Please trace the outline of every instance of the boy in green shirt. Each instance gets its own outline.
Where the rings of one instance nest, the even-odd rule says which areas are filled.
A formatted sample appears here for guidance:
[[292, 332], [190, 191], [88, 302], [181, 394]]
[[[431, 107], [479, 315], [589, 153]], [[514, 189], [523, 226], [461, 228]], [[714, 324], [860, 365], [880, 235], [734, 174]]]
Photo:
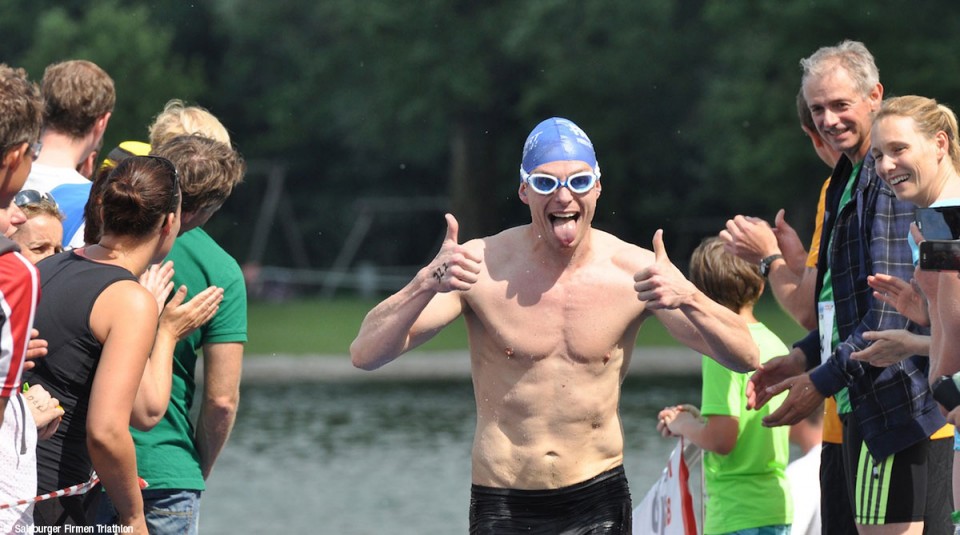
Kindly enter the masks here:
[[[705, 475], [705, 514], [703, 530], [704, 535], [748, 533], [752, 535], [780, 535], [789, 533], [792, 520], [792, 502], [785, 470], [789, 460], [789, 427], [765, 428], [761, 419], [781, 405], [783, 395], [777, 397], [758, 411], [746, 410], [746, 386], [750, 376], [730, 371], [704, 355], [702, 369], [702, 409], [686, 404], [666, 408], [659, 413], [658, 430], [665, 436], [682, 436], [705, 450], [703, 464]], [[764, 288], [764, 280], [756, 266], [725, 252], [719, 238], [707, 238], [693, 253], [690, 264], [690, 280], [707, 296], [737, 313], [747, 321], [752, 337], [760, 348], [760, 363], [788, 352], [782, 341], [754, 317], [753, 309]]]

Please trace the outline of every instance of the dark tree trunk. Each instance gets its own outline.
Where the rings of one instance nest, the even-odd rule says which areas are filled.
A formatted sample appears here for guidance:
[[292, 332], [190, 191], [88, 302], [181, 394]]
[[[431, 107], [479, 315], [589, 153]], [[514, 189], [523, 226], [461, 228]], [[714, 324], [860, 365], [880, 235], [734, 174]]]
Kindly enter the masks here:
[[500, 230], [499, 225], [500, 218], [497, 213], [500, 203], [497, 196], [499, 181], [503, 179], [503, 169], [497, 169], [496, 163], [490, 156], [495, 153], [494, 148], [495, 141], [491, 129], [486, 127], [481, 119], [462, 117], [457, 119], [451, 130], [450, 147], [450, 192], [453, 215], [457, 218], [460, 227], [459, 234], [460, 242], [494, 233]]

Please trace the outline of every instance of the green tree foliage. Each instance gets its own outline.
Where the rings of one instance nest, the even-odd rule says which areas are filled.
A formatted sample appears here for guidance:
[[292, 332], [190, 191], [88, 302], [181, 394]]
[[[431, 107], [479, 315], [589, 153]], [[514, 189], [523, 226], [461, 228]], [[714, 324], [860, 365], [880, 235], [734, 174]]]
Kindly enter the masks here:
[[19, 64], [27, 69], [35, 80], [41, 80], [45, 65], [68, 59], [87, 59], [99, 65], [114, 78], [117, 92], [117, 102], [104, 142], [107, 151], [124, 139], [146, 139], [146, 126], [170, 98], [179, 98], [189, 101], [195, 100], [205, 88], [204, 76], [197, 63], [171, 53], [175, 31], [158, 21], [146, 4], [129, 4], [114, 0], [92, 0], [84, 4], [84, 9], [72, 11], [66, 7], [48, 7], [37, 17], [31, 44], [25, 51]]
[[[282, 161], [287, 167], [288, 212], [299, 222], [311, 266], [330, 266], [356, 216], [355, 199], [368, 196], [411, 197], [444, 196], [462, 223], [462, 238], [476, 237], [530, 219], [516, 195], [520, 149], [528, 130], [541, 119], [559, 114], [577, 121], [594, 139], [604, 177], [596, 225], [646, 247], [656, 227], [665, 227], [667, 248], [680, 263], [703, 236], [715, 233], [729, 216], [742, 212], [771, 218], [782, 206], [803, 235], [811, 231], [818, 183], [828, 174], [798, 127], [794, 102], [800, 80], [799, 58], [846, 38], [863, 40], [876, 56], [887, 95], [915, 93], [932, 96], [956, 108], [960, 77], [960, 7], [947, 0], [911, 4], [892, 0], [852, 3], [835, 0], [775, 0], [651, 2], [546, 0], [473, 2], [468, 0], [275, 0], [216, 0], [204, 3], [128, 0], [7, 1], [0, 5], [0, 54], [39, 77], [46, 62], [85, 56], [104, 66], [117, 79], [119, 101], [107, 142], [144, 135], [144, 126], [168, 98], [179, 97], [207, 106], [227, 125], [247, 159]], [[359, 258], [383, 265], [417, 265], [433, 254], [444, 228], [439, 213], [385, 214]], [[249, 239], [264, 190], [263, 174], [253, 165], [247, 181], [207, 227], [242, 261], [248, 253]], [[267, 255], [270, 264], [291, 264], [287, 243], [276, 230]]]
[[[247, 110], [240, 130], [261, 135], [248, 138], [248, 150], [285, 155], [323, 173], [303, 171], [295, 190], [317, 192], [307, 210], [337, 213], [340, 226], [350, 205], [342, 198], [363, 195], [449, 195], [466, 237], [488, 233], [530, 218], [516, 196], [520, 152], [525, 135], [536, 122], [552, 115], [568, 116], [583, 126], [597, 142], [607, 191], [601, 206], [601, 222], [612, 230], [636, 229], [646, 243], [654, 230], [653, 218], [666, 206], [682, 204], [683, 184], [676, 179], [691, 149], [678, 144], [679, 127], [698, 91], [694, 81], [698, 62], [688, 9], [667, 3], [581, 2], [542, 1], [525, 3], [450, 1], [352, 2], [344, 0], [312, 4], [288, 1], [266, 4], [245, 0], [221, 2], [220, 20], [231, 28], [221, 94], [233, 99], [230, 110]], [[423, 250], [436, 244], [427, 239], [415, 261], [422, 261]], [[442, 221], [435, 215], [431, 225], [442, 230]], [[283, 28], [283, 39], [275, 38], [276, 28]]]
[[[750, 0], [743, 2], [650, 2], [533, 0], [526, 2], [443, 0], [309, 3], [287, 0], [268, 5], [250, 0], [221, 0], [218, 11], [229, 42], [220, 92], [243, 119], [249, 151], [294, 159], [295, 190], [305, 192], [296, 211], [315, 222], [308, 234], [321, 236], [310, 253], [323, 264], [341, 244], [343, 221], [350, 221], [351, 200], [362, 195], [448, 195], [468, 238], [529, 219], [516, 197], [518, 157], [523, 138], [537, 121], [556, 114], [577, 121], [594, 139], [603, 172], [604, 193], [598, 206], [597, 225], [644, 246], [659, 225], [667, 230], [667, 244], [681, 262], [703, 236], [715, 233], [729, 216], [741, 212], [771, 218], [781, 206], [804, 235], [811, 231], [818, 184], [828, 173], [797, 126], [794, 99], [799, 86], [799, 59], [824, 45], [848, 38], [864, 40], [877, 56], [885, 85], [943, 97], [955, 95], [957, 54], [950, 54], [960, 18], [944, 16], [957, 9], [944, 0], [906, 8], [893, 0], [852, 6], [837, 0]], [[421, 231], [411, 238], [392, 226], [384, 229], [392, 238], [362, 248], [372, 261], [389, 264], [391, 258], [417, 263], [434, 248], [433, 234], [421, 229], [443, 227], [437, 215], [409, 216]], [[908, 31], [908, 39], [888, 38]]]

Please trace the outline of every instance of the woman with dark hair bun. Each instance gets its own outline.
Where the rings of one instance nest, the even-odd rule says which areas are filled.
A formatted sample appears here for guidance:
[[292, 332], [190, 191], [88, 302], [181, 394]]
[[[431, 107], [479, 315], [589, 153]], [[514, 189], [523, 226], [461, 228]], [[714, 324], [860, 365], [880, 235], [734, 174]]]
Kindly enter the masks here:
[[[158, 298], [138, 282], [138, 277], [167, 255], [180, 229], [180, 194], [176, 170], [169, 160], [151, 156], [134, 156], [123, 161], [100, 183], [98, 208], [104, 226], [98, 243], [49, 257], [39, 264], [42, 292], [34, 323], [48, 341], [48, 353], [24, 379], [44, 386], [64, 406], [65, 414], [56, 435], [38, 445], [38, 489], [41, 494], [86, 482], [94, 470], [118, 511], [122, 523], [134, 529], [129, 533], [147, 533], [138, 481], [135, 452], [128, 426], [148, 429], [165, 410], [169, 400], [173, 349], [178, 340], [210, 318], [217, 308], [223, 291], [212, 286], [184, 305], [185, 287], [181, 287], [159, 315]], [[38, 503], [33, 514], [36, 525], [89, 525], [85, 496], [69, 496]]]

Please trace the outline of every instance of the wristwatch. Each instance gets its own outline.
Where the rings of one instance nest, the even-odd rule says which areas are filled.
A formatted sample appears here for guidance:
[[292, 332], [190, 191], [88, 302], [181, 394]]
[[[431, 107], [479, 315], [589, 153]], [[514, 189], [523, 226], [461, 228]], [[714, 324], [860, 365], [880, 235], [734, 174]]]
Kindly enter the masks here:
[[765, 278], [768, 276], [772, 263], [778, 259], [782, 259], [784, 255], [780, 254], [774, 254], [763, 258], [760, 262], [759, 267], [759, 271], [761, 275]]

